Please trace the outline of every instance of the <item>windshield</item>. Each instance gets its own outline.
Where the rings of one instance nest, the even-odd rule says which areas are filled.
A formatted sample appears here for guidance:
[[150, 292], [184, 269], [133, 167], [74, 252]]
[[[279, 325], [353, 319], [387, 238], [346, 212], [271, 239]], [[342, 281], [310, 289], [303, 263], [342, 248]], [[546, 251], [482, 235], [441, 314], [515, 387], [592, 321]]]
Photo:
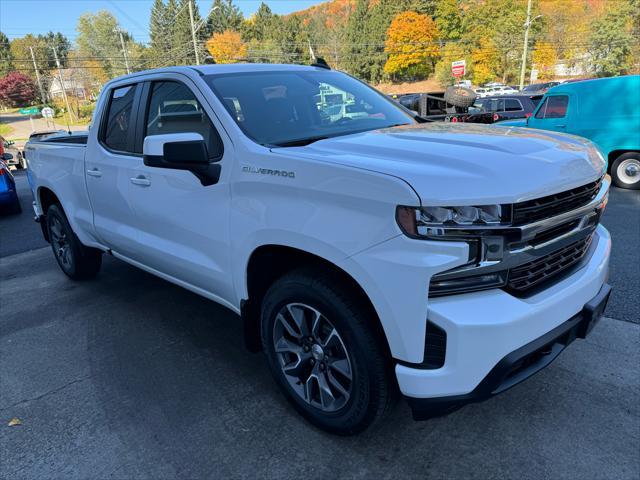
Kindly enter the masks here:
[[275, 71], [226, 74], [205, 76], [205, 80], [246, 135], [258, 143], [267, 146], [283, 146], [302, 145], [315, 140], [404, 124], [411, 124], [416, 122], [396, 104], [366, 85], [345, 74], [334, 71], [310, 71]]

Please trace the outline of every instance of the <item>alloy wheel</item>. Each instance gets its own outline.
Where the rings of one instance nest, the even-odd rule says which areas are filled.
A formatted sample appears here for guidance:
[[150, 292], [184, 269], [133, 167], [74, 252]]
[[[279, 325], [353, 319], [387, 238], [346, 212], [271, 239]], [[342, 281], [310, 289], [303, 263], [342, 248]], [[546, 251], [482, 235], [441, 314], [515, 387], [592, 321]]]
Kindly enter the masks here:
[[351, 396], [353, 384], [353, 372], [348, 352], [339, 333], [332, 323], [316, 309], [303, 303], [289, 303], [281, 308], [276, 317], [273, 328], [273, 340], [274, 350], [285, 378], [297, 396], [308, 404], [325, 412], [334, 412], [345, 406]]
[[50, 228], [51, 240], [56, 257], [65, 268], [71, 268], [73, 261], [71, 249], [67, 235], [61, 222], [56, 216], [51, 219]]

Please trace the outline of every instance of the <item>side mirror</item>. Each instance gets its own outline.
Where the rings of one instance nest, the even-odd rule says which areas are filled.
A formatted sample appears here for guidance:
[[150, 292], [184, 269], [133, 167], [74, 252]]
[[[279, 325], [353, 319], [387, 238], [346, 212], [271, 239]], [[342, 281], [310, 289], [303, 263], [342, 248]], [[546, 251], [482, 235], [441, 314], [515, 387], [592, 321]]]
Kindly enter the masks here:
[[13, 155], [13, 154], [7, 152], [3, 154], [2, 159], [6, 161], [12, 160], [14, 158]]
[[144, 164], [150, 167], [184, 170], [192, 172], [201, 182], [203, 186], [213, 185], [219, 181], [221, 165], [210, 161], [206, 145], [202, 136], [197, 133], [176, 133], [148, 136], [144, 139], [143, 148], [143, 158]]

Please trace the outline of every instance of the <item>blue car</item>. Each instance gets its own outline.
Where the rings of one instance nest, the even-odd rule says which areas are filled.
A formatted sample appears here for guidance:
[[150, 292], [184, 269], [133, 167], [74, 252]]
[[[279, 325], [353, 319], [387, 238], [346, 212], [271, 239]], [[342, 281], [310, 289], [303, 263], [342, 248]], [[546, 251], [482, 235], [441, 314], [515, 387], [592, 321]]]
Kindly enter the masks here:
[[17, 193], [15, 181], [13, 176], [5, 162], [3, 161], [7, 159], [7, 156], [12, 154], [5, 153], [0, 161], [0, 212], [17, 213], [21, 213], [21, 207]]

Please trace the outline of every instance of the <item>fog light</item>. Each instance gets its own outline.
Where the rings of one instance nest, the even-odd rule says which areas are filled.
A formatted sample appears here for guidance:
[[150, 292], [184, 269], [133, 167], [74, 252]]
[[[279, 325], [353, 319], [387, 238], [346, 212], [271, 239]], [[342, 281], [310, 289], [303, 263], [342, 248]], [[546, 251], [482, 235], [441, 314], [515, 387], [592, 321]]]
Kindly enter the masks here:
[[506, 272], [502, 272], [448, 279], [438, 279], [438, 274], [432, 277], [429, 288], [429, 296], [440, 296], [450, 294], [468, 292], [476, 290], [501, 287], [506, 284], [507, 276]]

